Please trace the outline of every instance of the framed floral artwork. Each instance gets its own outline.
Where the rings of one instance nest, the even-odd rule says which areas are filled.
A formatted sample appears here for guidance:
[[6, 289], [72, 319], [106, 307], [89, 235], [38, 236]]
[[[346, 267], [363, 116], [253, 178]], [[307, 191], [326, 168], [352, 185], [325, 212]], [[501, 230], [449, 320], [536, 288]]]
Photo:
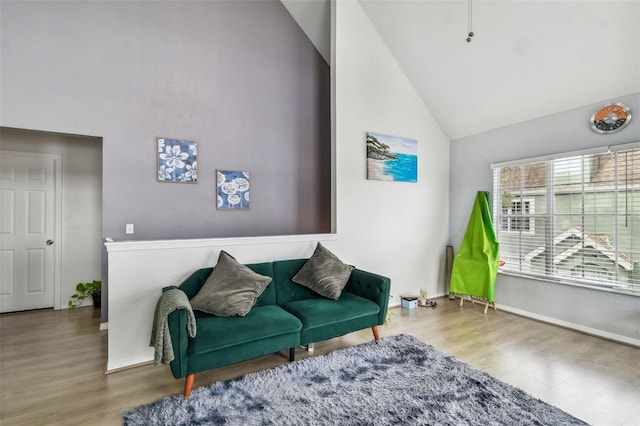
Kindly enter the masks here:
[[217, 170], [217, 209], [228, 209], [241, 210], [249, 208], [250, 178], [250, 173], [246, 171], [233, 171]]
[[197, 142], [164, 138], [157, 138], [158, 165], [157, 174], [158, 182], [197, 183]]

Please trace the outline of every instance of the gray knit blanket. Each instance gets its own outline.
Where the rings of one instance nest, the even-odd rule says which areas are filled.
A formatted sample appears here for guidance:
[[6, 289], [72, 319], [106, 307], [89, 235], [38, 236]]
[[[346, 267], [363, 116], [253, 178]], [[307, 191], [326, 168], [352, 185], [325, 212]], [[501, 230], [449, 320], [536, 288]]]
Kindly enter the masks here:
[[176, 288], [172, 288], [161, 295], [156, 305], [153, 322], [150, 342], [150, 346], [154, 347], [155, 352], [154, 357], [154, 364], [157, 365], [161, 363], [167, 364], [175, 359], [168, 324], [168, 315], [178, 309], [183, 309], [187, 311], [187, 330], [190, 337], [195, 337], [197, 331], [195, 317], [187, 295], [181, 290]]

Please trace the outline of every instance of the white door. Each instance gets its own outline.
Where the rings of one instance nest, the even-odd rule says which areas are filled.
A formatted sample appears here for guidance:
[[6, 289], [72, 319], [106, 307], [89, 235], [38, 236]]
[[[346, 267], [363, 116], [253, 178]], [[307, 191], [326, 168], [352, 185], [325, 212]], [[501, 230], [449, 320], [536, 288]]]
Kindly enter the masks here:
[[0, 153], [0, 313], [42, 308], [54, 307], [55, 229], [56, 186], [55, 181], [55, 159], [44, 156], [31, 156], [18, 153]]

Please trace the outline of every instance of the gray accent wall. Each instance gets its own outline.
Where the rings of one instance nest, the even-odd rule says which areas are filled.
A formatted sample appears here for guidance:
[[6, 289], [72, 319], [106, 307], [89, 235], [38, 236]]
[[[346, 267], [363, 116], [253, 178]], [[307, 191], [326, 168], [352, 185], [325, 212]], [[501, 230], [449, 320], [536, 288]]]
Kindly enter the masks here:
[[[332, 231], [330, 97], [330, 68], [280, 1], [128, 1], [127, 2], [1, 1], [0, 34], [2, 57], [0, 65], [0, 127], [99, 137], [103, 140], [102, 166], [103, 215], [102, 238], [140, 240], [328, 233]], [[157, 183], [156, 137], [198, 141], [198, 184]], [[251, 201], [249, 211], [216, 211], [216, 169], [249, 171], [251, 175]], [[126, 235], [125, 224], [134, 224], [135, 234]], [[103, 254], [103, 281], [106, 285], [106, 254]], [[103, 303], [102, 320], [107, 321], [108, 308]], [[108, 283], [103, 292], [103, 301], [107, 301]]]
[[[625, 143], [640, 141], [640, 92], [613, 99], [604, 99], [598, 103], [460, 139], [450, 142], [450, 220], [449, 231], [450, 241], [456, 253], [464, 235], [476, 192], [480, 190], [492, 191], [492, 174], [490, 164], [500, 162]], [[604, 335], [622, 336], [640, 341], [640, 297], [636, 296], [546, 282], [525, 278], [499, 274], [496, 284], [496, 302], [515, 311], [568, 326], [576, 325], [586, 331], [598, 330]], [[612, 135], [599, 135], [591, 130], [589, 120], [592, 114], [603, 105], [610, 102], [621, 102], [630, 107], [635, 116], [625, 129]]]
[[[213, 1], [41, 2], [3, 1], [1, 6], [2, 72], [1, 126], [102, 137], [103, 143], [103, 237], [138, 240], [322, 233], [331, 231], [330, 68], [280, 2], [275, 1]], [[158, 183], [156, 179], [156, 137], [198, 141], [198, 184]], [[216, 169], [250, 171], [252, 193], [249, 211], [216, 211]], [[124, 234], [126, 223], [134, 224], [135, 235]]]

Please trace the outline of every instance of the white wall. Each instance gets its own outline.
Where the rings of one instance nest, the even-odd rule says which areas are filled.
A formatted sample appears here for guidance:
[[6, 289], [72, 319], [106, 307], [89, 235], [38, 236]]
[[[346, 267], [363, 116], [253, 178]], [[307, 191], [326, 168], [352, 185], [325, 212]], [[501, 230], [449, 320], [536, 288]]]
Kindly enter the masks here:
[[[62, 156], [62, 240], [55, 243], [62, 246], [60, 297], [59, 304], [64, 309], [71, 295], [75, 293], [75, 287], [78, 282], [86, 282], [101, 279], [102, 263], [102, 143], [100, 139], [12, 129], [0, 128], [1, 149], [14, 151], [58, 154]], [[84, 302], [90, 304], [91, 298]]]
[[[390, 276], [392, 285], [391, 291], [397, 304], [401, 294], [415, 294], [422, 288], [427, 289], [430, 295], [443, 295], [446, 291], [444, 284], [444, 254], [448, 236], [449, 172], [449, 142], [357, 2], [337, 1], [336, 6], [336, 53], [335, 74], [337, 209], [337, 229], [339, 240], [328, 242], [327, 246], [356, 266]], [[366, 179], [366, 161], [365, 134], [368, 130], [418, 140], [418, 183], [385, 182]]]

